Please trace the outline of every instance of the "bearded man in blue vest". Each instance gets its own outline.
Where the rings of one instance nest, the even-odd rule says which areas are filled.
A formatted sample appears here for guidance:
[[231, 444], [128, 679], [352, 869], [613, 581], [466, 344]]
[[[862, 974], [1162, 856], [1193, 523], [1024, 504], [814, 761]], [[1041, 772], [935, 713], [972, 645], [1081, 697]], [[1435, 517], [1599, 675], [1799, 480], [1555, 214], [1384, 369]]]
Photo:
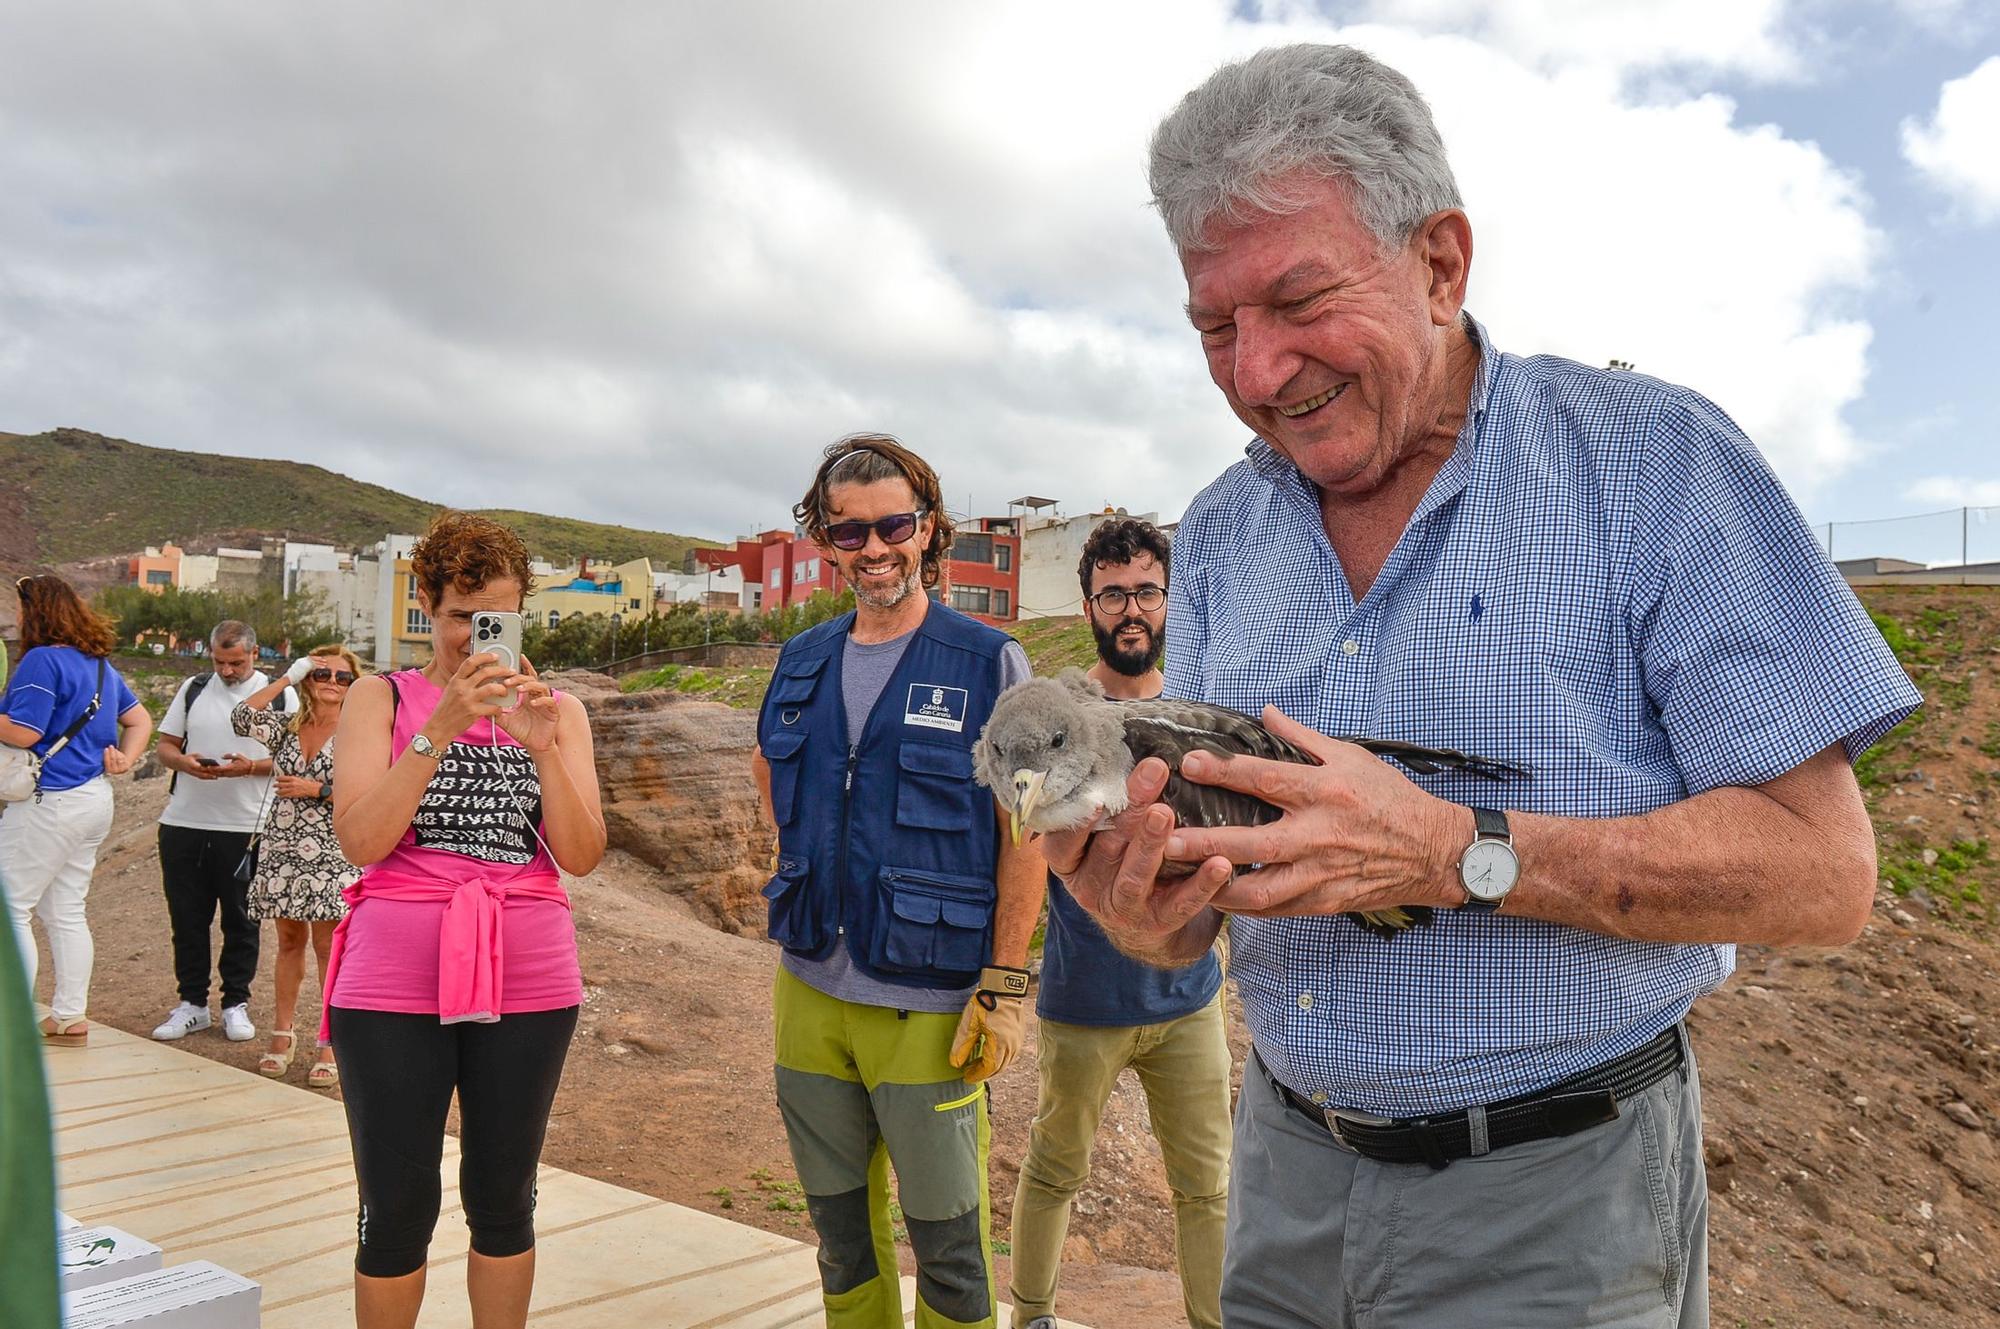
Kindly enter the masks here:
[[887, 1175], [894, 1161], [902, 1216], [917, 1265], [918, 1327], [995, 1325], [987, 1179], [990, 1134], [983, 1082], [1011, 1062], [1024, 1038], [1028, 946], [1039, 912], [1047, 868], [1037, 849], [1003, 834], [994, 801], [974, 784], [971, 750], [999, 693], [1031, 672], [1018, 642], [931, 599], [953, 533], [934, 471], [891, 437], [854, 435], [830, 447], [794, 516], [856, 593], [856, 610], [787, 642], [761, 709], [755, 771], [779, 839], [768, 899], [770, 937], [785, 947], [774, 993], [777, 1096], [816, 1234], [827, 1324], [837, 1329], [897, 1329], [904, 1324]]

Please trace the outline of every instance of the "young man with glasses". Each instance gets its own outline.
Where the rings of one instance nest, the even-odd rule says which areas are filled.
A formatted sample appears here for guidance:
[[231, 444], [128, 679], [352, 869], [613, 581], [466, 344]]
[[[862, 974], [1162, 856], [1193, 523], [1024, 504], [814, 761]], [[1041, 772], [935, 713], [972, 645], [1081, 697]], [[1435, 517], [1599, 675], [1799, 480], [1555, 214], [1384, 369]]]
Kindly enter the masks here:
[[[1221, 964], [1212, 950], [1188, 968], [1160, 969], [1123, 956], [1052, 875], [1037, 1009], [1039, 1097], [1013, 1209], [1011, 1294], [1016, 1323], [1027, 1329], [1053, 1329], [1060, 1263], [1073, 1199], [1088, 1177], [1094, 1137], [1117, 1078], [1129, 1066], [1139, 1077], [1173, 1197], [1177, 1259], [1188, 1323], [1195, 1329], [1217, 1329], [1230, 1149], [1230, 1055], [1225, 1028]], [[1114, 701], [1151, 699], [1161, 692], [1169, 550], [1167, 536], [1149, 523], [1127, 517], [1097, 526], [1085, 543], [1077, 572], [1099, 657], [1088, 673]]]
[[903, 1324], [887, 1168], [894, 1159], [902, 1217], [917, 1264], [916, 1325], [934, 1329], [995, 1324], [987, 1174], [990, 1134], [983, 1082], [1013, 1059], [1024, 1038], [1028, 951], [1047, 871], [1034, 844], [1013, 845], [990, 796], [974, 784], [971, 750], [1001, 690], [1029, 676], [1026, 656], [1012, 639], [932, 599], [952, 533], [936, 475], [922, 459], [885, 435], [858, 435], [831, 446], [794, 516], [856, 593], [856, 610], [788, 641], [763, 704], [754, 770], [779, 836], [769, 899], [769, 935], [785, 947], [774, 993], [778, 1101], [816, 1234], [827, 1324], [835, 1329], [896, 1329]]

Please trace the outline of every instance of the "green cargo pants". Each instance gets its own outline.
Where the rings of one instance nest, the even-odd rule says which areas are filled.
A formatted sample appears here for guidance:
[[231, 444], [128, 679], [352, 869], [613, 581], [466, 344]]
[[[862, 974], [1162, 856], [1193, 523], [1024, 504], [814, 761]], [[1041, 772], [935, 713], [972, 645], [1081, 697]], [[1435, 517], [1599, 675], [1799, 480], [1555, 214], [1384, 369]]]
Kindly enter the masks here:
[[995, 1322], [987, 1175], [990, 1135], [984, 1087], [967, 1086], [947, 1058], [958, 1015], [900, 1011], [836, 1000], [780, 969], [774, 988], [777, 1095], [795, 1165], [820, 1244], [819, 1262], [828, 1329], [901, 1329], [904, 1322], [887, 1174], [894, 1164], [903, 1219], [917, 1263], [916, 1329], [991, 1329]]

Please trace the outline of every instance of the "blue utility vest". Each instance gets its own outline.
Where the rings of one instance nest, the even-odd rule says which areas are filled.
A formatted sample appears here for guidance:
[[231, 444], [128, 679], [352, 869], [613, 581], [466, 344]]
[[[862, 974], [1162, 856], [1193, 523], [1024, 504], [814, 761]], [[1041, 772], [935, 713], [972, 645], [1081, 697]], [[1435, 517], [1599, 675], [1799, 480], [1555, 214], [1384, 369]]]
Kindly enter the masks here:
[[933, 602], [857, 737], [848, 734], [841, 680], [843, 649], [855, 616], [852, 612], [792, 638], [781, 654], [759, 718], [759, 747], [770, 768], [773, 813], [779, 827], [779, 866], [766, 888], [769, 936], [800, 956], [822, 960], [844, 939], [857, 968], [879, 981], [912, 987], [957, 988], [971, 985], [990, 958], [998, 835], [992, 796], [973, 781], [972, 749], [995, 703], [1005, 634]]

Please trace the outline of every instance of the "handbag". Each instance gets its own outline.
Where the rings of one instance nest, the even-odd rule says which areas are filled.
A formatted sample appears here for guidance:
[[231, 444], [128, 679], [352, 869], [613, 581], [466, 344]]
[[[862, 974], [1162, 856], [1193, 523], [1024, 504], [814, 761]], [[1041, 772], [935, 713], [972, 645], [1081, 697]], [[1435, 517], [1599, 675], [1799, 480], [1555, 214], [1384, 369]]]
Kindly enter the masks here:
[[31, 749], [0, 745], [0, 802], [40, 801], [42, 773], [46, 763], [67, 747], [95, 716], [101, 705], [106, 664], [100, 656], [93, 695], [89, 704], [44, 754], [38, 756]]

